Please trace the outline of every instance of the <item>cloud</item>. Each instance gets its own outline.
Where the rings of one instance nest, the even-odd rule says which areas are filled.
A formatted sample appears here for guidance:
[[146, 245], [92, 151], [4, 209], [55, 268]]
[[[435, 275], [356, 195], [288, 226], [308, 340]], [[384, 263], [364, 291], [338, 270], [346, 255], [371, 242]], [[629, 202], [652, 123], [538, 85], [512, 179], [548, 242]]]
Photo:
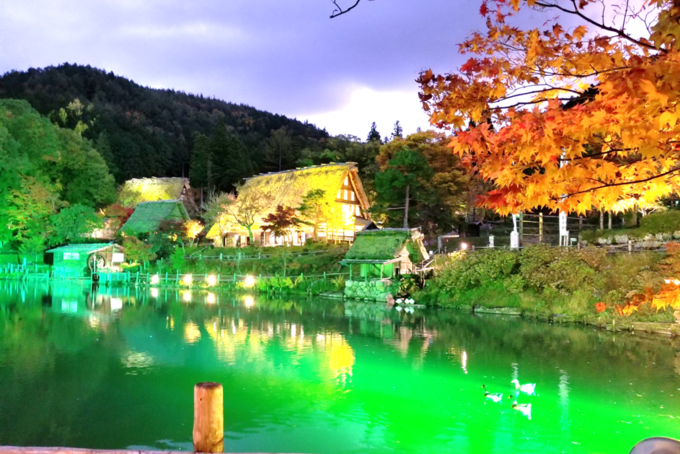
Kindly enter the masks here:
[[367, 87], [357, 87], [349, 91], [349, 95], [345, 103], [334, 110], [315, 113], [302, 113], [296, 116], [300, 118], [305, 118], [319, 127], [326, 128], [332, 135], [343, 134], [352, 134], [365, 141], [371, 126], [372, 122], [376, 122], [377, 129], [383, 137], [388, 136], [392, 133], [394, 125], [398, 120], [405, 134], [413, 133], [419, 128], [424, 130], [430, 128], [427, 116], [422, 109], [415, 90], [411, 91], [377, 91]]
[[[330, 0], [203, 0], [192, 2], [181, 0], [100, 0], [9, 0], [0, 13], [1, 72], [68, 63], [87, 64], [113, 72], [146, 86], [170, 88], [250, 105], [268, 111], [322, 122], [331, 131], [365, 135], [372, 121], [420, 124], [421, 110], [416, 97], [417, 87], [414, 81], [420, 71], [429, 67], [439, 71], [450, 71], [460, 64], [456, 46], [473, 27], [482, 25], [477, 12], [477, 0], [385, 0], [365, 1], [351, 13], [332, 20], [328, 18], [334, 7]], [[370, 115], [368, 125], [344, 128]], [[406, 100], [410, 95], [414, 101], [394, 103], [390, 98]], [[391, 131], [391, 123], [382, 127], [384, 135]], [[363, 99], [373, 99], [369, 106]]]

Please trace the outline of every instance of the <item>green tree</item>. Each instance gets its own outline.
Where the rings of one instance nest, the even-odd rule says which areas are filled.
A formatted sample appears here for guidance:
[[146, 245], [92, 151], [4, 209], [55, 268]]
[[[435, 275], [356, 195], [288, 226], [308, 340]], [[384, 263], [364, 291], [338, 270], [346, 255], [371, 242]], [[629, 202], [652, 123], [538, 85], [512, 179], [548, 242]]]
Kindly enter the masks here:
[[[462, 165], [459, 158], [452, 153], [448, 145], [450, 139], [444, 134], [432, 131], [424, 131], [412, 134], [402, 139], [396, 139], [380, 147], [380, 151], [376, 159], [377, 165], [382, 169], [387, 168], [389, 160], [395, 157], [396, 153], [404, 148], [418, 151], [426, 158], [428, 166], [432, 169], [432, 177], [426, 181], [421, 181], [428, 195], [423, 201], [416, 198], [412, 201], [412, 205], [418, 213], [417, 225], [427, 232], [444, 231], [450, 231], [457, 222], [458, 215], [465, 212], [469, 193], [474, 190], [478, 182], [471, 180], [471, 176]], [[437, 197], [429, 197], [430, 193]]]
[[237, 224], [245, 228], [248, 232], [250, 244], [254, 244], [254, 239], [252, 229], [258, 219], [259, 215], [263, 212], [268, 205], [270, 197], [266, 193], [258, 191], [241, 191], [242, 186], [237, 184], [237, 189], [239, 193], [234, 204], [227, 205], [227, 211]]
[[268, 164], [279, 171], [292, 166], [295, 163], [294, 154], [293, 142], [287, 130], [282, 127], [272, 132], [265, 146], [265, 158]]
[[315, 189], [309, 191], [303, 196], [302, 203], [297, 209], [300, 213], [303, 219], [302, 222], [306, 223], [313, 226], [314, 241], [318, 241], [318, 234], [320, 225], [329, 222], [331, 207], [333, 202], [328, 200], [326, 191], [322, 189]]
[[225, 246], [225, 240], [228, 235], [236, 226], [232, 216], [229, 215], [228, 211], [228, 207], [235, 203], [235, 197], [233, 193], [220, 193], [212, 196], [205, 206], [205, 212], [203, 216], [206, 221], [210, 224], [217, 227], [221, 245]]
[[89, 206], [94, 208], [103, 206], [113, 203], [116, 198], [115, 182], [103, 158], [93, 147], [90, 141], [82, 138], [78, 133], [68, 129], [62, 129], [57, 132], [61, 148], [61, 158], [58, 165], [59, 173], [59, 179], [62, 183], [62, 199], [72, 204], [80, 204]]
[[123, 245], [126, 257], [131, 263], [140, 262], [145, 266], [152, 260], [156, 259], [156, 255], [152, 250], [152, 245], [145, 243], [141, 240], [133, 236], [129, 236], [124, 238]]
[[[388, 161], [386, 168], [376, 175], [376, 187], [378, 195], [378, 205], [375, 210], [384, 213], [391, 211], [398, 210], [403, 212], [403, 228], [409, 228], [409, 216], [416, 214], [410, 211], [410, 203], [413, 198], [418, 198], [423, 201], [427, 199], [431, 200], [434, 198], [426, 183], [434, 175], [425, 158], [419, 151], [407, 148], [403, 148], [395, 154], [393, 158]], [[394, 206], [402, 203], [404, 206]], [[389, 216], [389, 219], [394, 219], [394, 216]]]
[[214, 189], [215, 183], [213, 163], [214, 159], [211, 141], [206, 135], [198, 134], [194, 140], [194, 145], [191, 156], [191, 163], [189, 175], [192, 186], [203, 189], [207, 189], [209, 193]]
[[81, 239], [95, 230], [103, 227], [103, 218], [97, 214], [92, 207], [84, 205], [76, 204], [61, 210], [56, 214], [50, 215], [51, 233], [49, 239], [50, 245], [58, 245], [71, 242]]

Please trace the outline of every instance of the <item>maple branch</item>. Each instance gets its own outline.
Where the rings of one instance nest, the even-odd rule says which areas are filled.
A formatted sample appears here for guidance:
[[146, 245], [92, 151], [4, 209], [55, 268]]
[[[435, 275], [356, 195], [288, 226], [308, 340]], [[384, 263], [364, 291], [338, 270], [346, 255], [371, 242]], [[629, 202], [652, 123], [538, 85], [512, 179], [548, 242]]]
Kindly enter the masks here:
[[332, 3], [335, 5], [336, 9], [335, 9], [330, 17], [331, 19], [347, 13], [356, 7], [357, 7], [361, 0], [356, 0], [354, 4], [346, 9], [344, 10], [338, 5], [337, 0], [332, 0]]
[[[552, 100], [565, 101], [569, 101], [574, 98], [546, 98], [544, 99], [540, 99], [531, 101], [519, 102], [511, 105], [505, 106], [494, 106], [490, 108], [497, 109], [509, 109], [522, 106], [529, 105], [538, 104]], [[492, 103], [501, 102], [500, 101], [493, 101]]]
[[548, 76], [552, 77], [557, 76], [579, 78], [587, 78], [611, 72], [630, 69], [630, 66], [622, 66], [620, 67], [612, 68], [600, 70], [593, 69], [593, 72], [586, 74], [576, 74], [568, 72], [561, 73], [544, 71], [539, 68], [534, 73], [544, 76]]
[[[543, 93], [554, 91], [562, 91], [571, 92], [578, 95], [583, 95], [583, 93], [573, 90], [565, 88], [553, 87], [546, 84], [541, 84], [549, 87], [549, 88], [519, 93], [513, 94], [500, 98], [495, 101], [491, 101], [494, 103], [498, 102], [517, 97], [530, 95], [534, 94]], [[522, 87], [517, 90], [522, 88]]]
[[572, 0], [575, 10], [570, 10], [559, 5], [540, 2], [535, 2], [536, 5], [546, 8], [555, 8], [566, 13], [576, 15], [592, 25], [615, 34], [639, 46], [647, 48], [655, 51], [668, 52], [664, 49], [657, 49], [654, 45], [645, 43], [630, 36], [623, 31], [606, 25], [603, 23], [599, 23], [582, 13], [578, 8], [575, 0]]
[[672, 173], [680, 171], [680, 167], [675, 167], [666, 172], [643, 179], [625, 182], [603, 184], [602, 186], [596, 187], [581, 191], [574, 192], [558, 198], [552, 198], [552, 200], [558, 200], [585, 193], [592, 192], [605, 188], [636, 184], [646, 182], [666, 176]]

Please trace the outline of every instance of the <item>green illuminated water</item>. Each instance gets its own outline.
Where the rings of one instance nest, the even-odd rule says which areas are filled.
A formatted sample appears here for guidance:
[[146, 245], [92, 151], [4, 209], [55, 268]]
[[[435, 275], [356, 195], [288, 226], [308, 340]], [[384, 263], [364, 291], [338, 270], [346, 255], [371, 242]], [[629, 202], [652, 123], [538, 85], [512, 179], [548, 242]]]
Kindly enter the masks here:
[[[650, 436], [678, 436], [680, 429], [680, 344], [667, 339], [605, 333], [591, 328], [555, 326], [496, 316], [479, 317], [448, 311], [418, 310], [410, 314], [375, 305], [319, 300], [266, 300], [195, 292], [191, 294], [124, 290], [103, 291], [94, 296], [84, 287], [23, 286], [0, 281], [0, 445], [68, 446], [98, 448], [142, 448], [191, 450], [193, 384], [202, 381], [220, 381], [225, 387], [225, 451], [324, 453], [511, 453], [627, 453], [636, 442]], [[484, 399], [482, 383], [492, 392], [510, 394], [512, 378], [537, 383], [538, 396], [520, 396], [519, 403], [532, 403], [531, 419], [511, 408], [508, 398], [498, 405]]]

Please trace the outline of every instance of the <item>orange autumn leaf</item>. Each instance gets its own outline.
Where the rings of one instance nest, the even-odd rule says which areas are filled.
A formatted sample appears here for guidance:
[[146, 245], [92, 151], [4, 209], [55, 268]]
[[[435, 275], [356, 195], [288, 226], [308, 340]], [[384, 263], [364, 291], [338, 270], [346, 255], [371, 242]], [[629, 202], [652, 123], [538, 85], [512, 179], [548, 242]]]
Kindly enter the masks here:
[[[628, 2], [605, 1], [607, 10], [617, 10], [628, 19], [617, 34], [597, 25], [601, 20], [593, 15], [588, 22], [580, 19], [596, 12], [592, 0], [573, 1], [568, 9], [577, 21], [568, 27], [553, 20], [558, 4], [525, 0], [485, 0], [479, 10], [486, 20], [486, 31], [473, 33], [459, 47], [459, 52], [471, 56], [458, 72], [436, 75], [429, 69], [419, 77], [420, 96], [433, 125], [453, 132], [451, 148], [480, 177], [494, 184], [495, 190], [480, 199], [480, 204], [504, 214], [543, 207], [581, 213], [594, 209], [619, 211], [652, 204], [680, 189], [680, 77], [680, 25], [676, 19], [680, 13], [672, 1], [660, 0], [632, 7]], [[524, 29], [507, 23], [520, 9], [535, 9], [534, 15], [546, 14], [546, 21]], [[640, 37], [638, 29], [645, 17], [651, 25], [649, 35]]]

